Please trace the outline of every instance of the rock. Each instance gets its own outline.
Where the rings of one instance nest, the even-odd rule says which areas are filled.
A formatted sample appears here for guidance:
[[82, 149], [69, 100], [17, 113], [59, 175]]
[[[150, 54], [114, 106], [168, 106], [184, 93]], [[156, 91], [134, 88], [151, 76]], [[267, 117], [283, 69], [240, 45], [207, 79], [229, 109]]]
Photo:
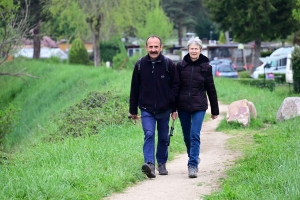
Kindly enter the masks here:
[[256, 118], [257, 116], [256, 108], [255, 107], [253, 103], [245, 99], [241, 100], [239, 100], [231, 103], [228, 108], [226, 120], [227, 120], [227, 123], [233, 122], [237, 122], [243, 125], [244, 126], [249, 126], [250, 122], [250, 118]]
[[288, 97], [286, 98], [285, 98], [280, 107], [277, 113], [276, 120], [277, 121], [282, 121], [287, 120], [291, 118], [293, 118], [297, 116], [300, 116], [300, 97]]

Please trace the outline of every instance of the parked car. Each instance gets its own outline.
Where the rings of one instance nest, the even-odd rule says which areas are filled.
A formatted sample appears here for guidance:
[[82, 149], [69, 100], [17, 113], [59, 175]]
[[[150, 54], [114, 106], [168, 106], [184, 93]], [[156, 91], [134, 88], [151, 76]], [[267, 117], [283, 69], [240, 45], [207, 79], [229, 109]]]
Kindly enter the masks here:
[[214, 66], [222, 63], [231, 64], [232, 64], [232, 65], [234, 68], [235, 70], [236, 68], [235, 64], [229, 59], [223, 58], [222, 59], [218, 59], [210, 61], [211, 66], [213, 66], [214, 68]]
[[217, 77], [221, 77], [234, 78], [238, 78], [238, 72], [236, 71], [231, 63], [223, 63], [219, 64], [214, 67], [213, 68], [213, 75]]

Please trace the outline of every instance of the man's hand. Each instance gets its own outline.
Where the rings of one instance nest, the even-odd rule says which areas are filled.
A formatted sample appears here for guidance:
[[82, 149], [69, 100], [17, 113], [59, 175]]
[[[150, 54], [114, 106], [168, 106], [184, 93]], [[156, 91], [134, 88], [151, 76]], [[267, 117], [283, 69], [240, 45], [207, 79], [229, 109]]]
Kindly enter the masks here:
[[133, 124], [135, 125], [137, 120], [140, 118], [137, 114], [130, 114], [129, 112], [128, 117], [129, 119], [133, 120]]
[[176, 120], [177, 116], [177, 112], [174, 112], [171, 114], [171, 118], [174, 120]]
[[211, 115], [211, 119], [213, 119], [213, 120], [217, 118], [219, 116], [217, 115]]
[[134, 120], [140, 119], [138, 118], [140, 117], [136, 114], [128, 114], [128, 118]]

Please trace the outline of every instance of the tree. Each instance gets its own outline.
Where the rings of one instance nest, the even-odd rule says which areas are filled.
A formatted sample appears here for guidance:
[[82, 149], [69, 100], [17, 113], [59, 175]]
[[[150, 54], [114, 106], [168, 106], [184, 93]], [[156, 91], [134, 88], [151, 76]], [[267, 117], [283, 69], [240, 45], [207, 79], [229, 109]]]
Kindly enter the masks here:
[[49, 13], [48, 9], [44, 9], [45, 4], [47, 0], [29, 0], [31, 1], [25, 0], [19, 0], [21, 9], [26, 6], [26, 2], [28, 1], [30, 6], [29, 5], [29, 10], [28, 15], [29, 13], [28, 20], [29, 26], [33, 28], [30, 31], [29, 29], [30, 35], [27, 35], [27, 38], [33, 39], [33, 57], [34, 59], [38, 59], [40, 58], [41, 38], [41, 33], [40, 35], [41, 30], [41, 26], [42, 22], [45, 22], [46, 18]]
[[94, 62], [94, 66], [99, 66], [101, 62], [100, 49], [100, 32], [103, 27], [104, 21], [109, 18], [113, 10], [112, 8], [116, 7], [117, 0], [112, 0], [108, 1], [104, 0], [67, 0], [63, 1], [59, 0], [52, 0], [49, 9], [52, 15], [60, 15], [62, 20], [60, 25], [68, 24], [69, 27], [76, 29], [75, 37], [79, 37], [83, 33], [87, 33], [88, 28], [92, 36], [93, 44]]
[[88, 65], [89, 63], [89, 56], [87, 51], [84, 45], [84, 44], [80, 38], [76, 38], [72, 43], [72, 46], [69, 53], [69, 62], [72, 64], [79, 64]]
[[[13, 54], [16, 50], [16, 48], [20, 46], [22, 39], [28, 32], [29, 28], [28, 23], [28, 8], [29, 6], [25, 0], [26, 4], [27, 5], [20, 10], [20, 3], [15, 3], [11, 0], [2, 0], [0, 3], [0, 61], [0, 69], [3, 68], [3, 63], [7, 60], [8, 56]], [[6, 75], [11, 76], [21, 77], [26, 76], [35, 77], [25, 72], [25, 68], [17, 72], [6, 72], [1, 70], [0, 76]]]
[[186, 28], [189, 30], [194, 31], [197, 23], [197, 17], [199, 13], [203, 12], [202, 3], [202, 1], [196, 0], [162, 0], [162, 6], [167, 15], [171, 20], [174, 24], [176, 30], [177, 28], [178, 32], [178, 41], [179, 45], [182, 45], [183, 29]]
[[225, 35], [223, 31], [220, 32], [219, 40], [219, 44], [223, 44], [227, 42], [226, 41]]
[[83, 36], [87, 37], [87, 33], [90, 32], [92, 36], [94, 50], [94, 65], [99, 66], [101, 62], [100, 47], [100, 40], [108, 39], [116, 36], [121, 37], [121, 35], [137, 35], [137, 27], [145, 22], [146, 13], [154, 9], [157, 1], [139, 0], [138, 2], [134, 0], [67, 0], [63, 1], [59, 0], [52, 0], [49, 9], [52, 15], [60, 15], [61, 22], [60, 23], [60, 28], [67, 24], [70, 28], [74, 28], [76, 31], [73, 36], [78, 37]]
[[173, 25], [165, 14], [161, 7], [159, 5], [159, 0], [156, 0], [156, 4], [155, 8], [146, 13], [145, 18], [145, 22], [137, 26], [137, 32], [136, 36], [139, 38], [147, 38], [151, 35], [158, 35], [163, 41], [167, 39], [171, 36], [173, 29]]
[[212, 19], [218, 23], [222, 31], [230, 30], [234, 33], [234, 37], [240, 42], [244, 43], [252, 41], [255, 43], [254, 49], [254, 66], [251, 70], [255, 70], [255, 67], [259, 66], [259, 61], [261, 45], [261, 40], [270, 40], [278, 38], [285, 39], [287, 35], [293, 32], [295, 28], [294, 26], [295, 20], [291, 19], [291, 15], [292, 9], [295, 5], [295, 0], [259, 0], [247, 1], [233, 0], [229, 1], [225, 0], [207, 0], [205, 2], [210, 11]]

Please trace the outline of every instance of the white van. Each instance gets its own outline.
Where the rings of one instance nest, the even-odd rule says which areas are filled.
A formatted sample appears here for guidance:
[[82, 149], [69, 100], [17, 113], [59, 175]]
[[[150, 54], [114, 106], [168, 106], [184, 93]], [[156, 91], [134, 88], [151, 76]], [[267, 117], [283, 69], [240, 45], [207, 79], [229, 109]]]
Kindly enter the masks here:
[[271, 73], [282, 74], [286, 74], [287, 62], [287, 56], [293, 51], [294, 47], [283, 47], [276, 50], [268, 57], [261, 57], [260, 59], [263, 63], [262, 65], [256, 68], [252, 75], [252, 78], [256, 79], [258, 78], [260, 74], [266, 74]]
[[292, 59], [291, 61], [292, 57], [291, 54], [288, 54], [287, 56], [287, 60], [286, 75], [286, 82], [289, 83], [293, 83], [293, 76], [292, 63]]

